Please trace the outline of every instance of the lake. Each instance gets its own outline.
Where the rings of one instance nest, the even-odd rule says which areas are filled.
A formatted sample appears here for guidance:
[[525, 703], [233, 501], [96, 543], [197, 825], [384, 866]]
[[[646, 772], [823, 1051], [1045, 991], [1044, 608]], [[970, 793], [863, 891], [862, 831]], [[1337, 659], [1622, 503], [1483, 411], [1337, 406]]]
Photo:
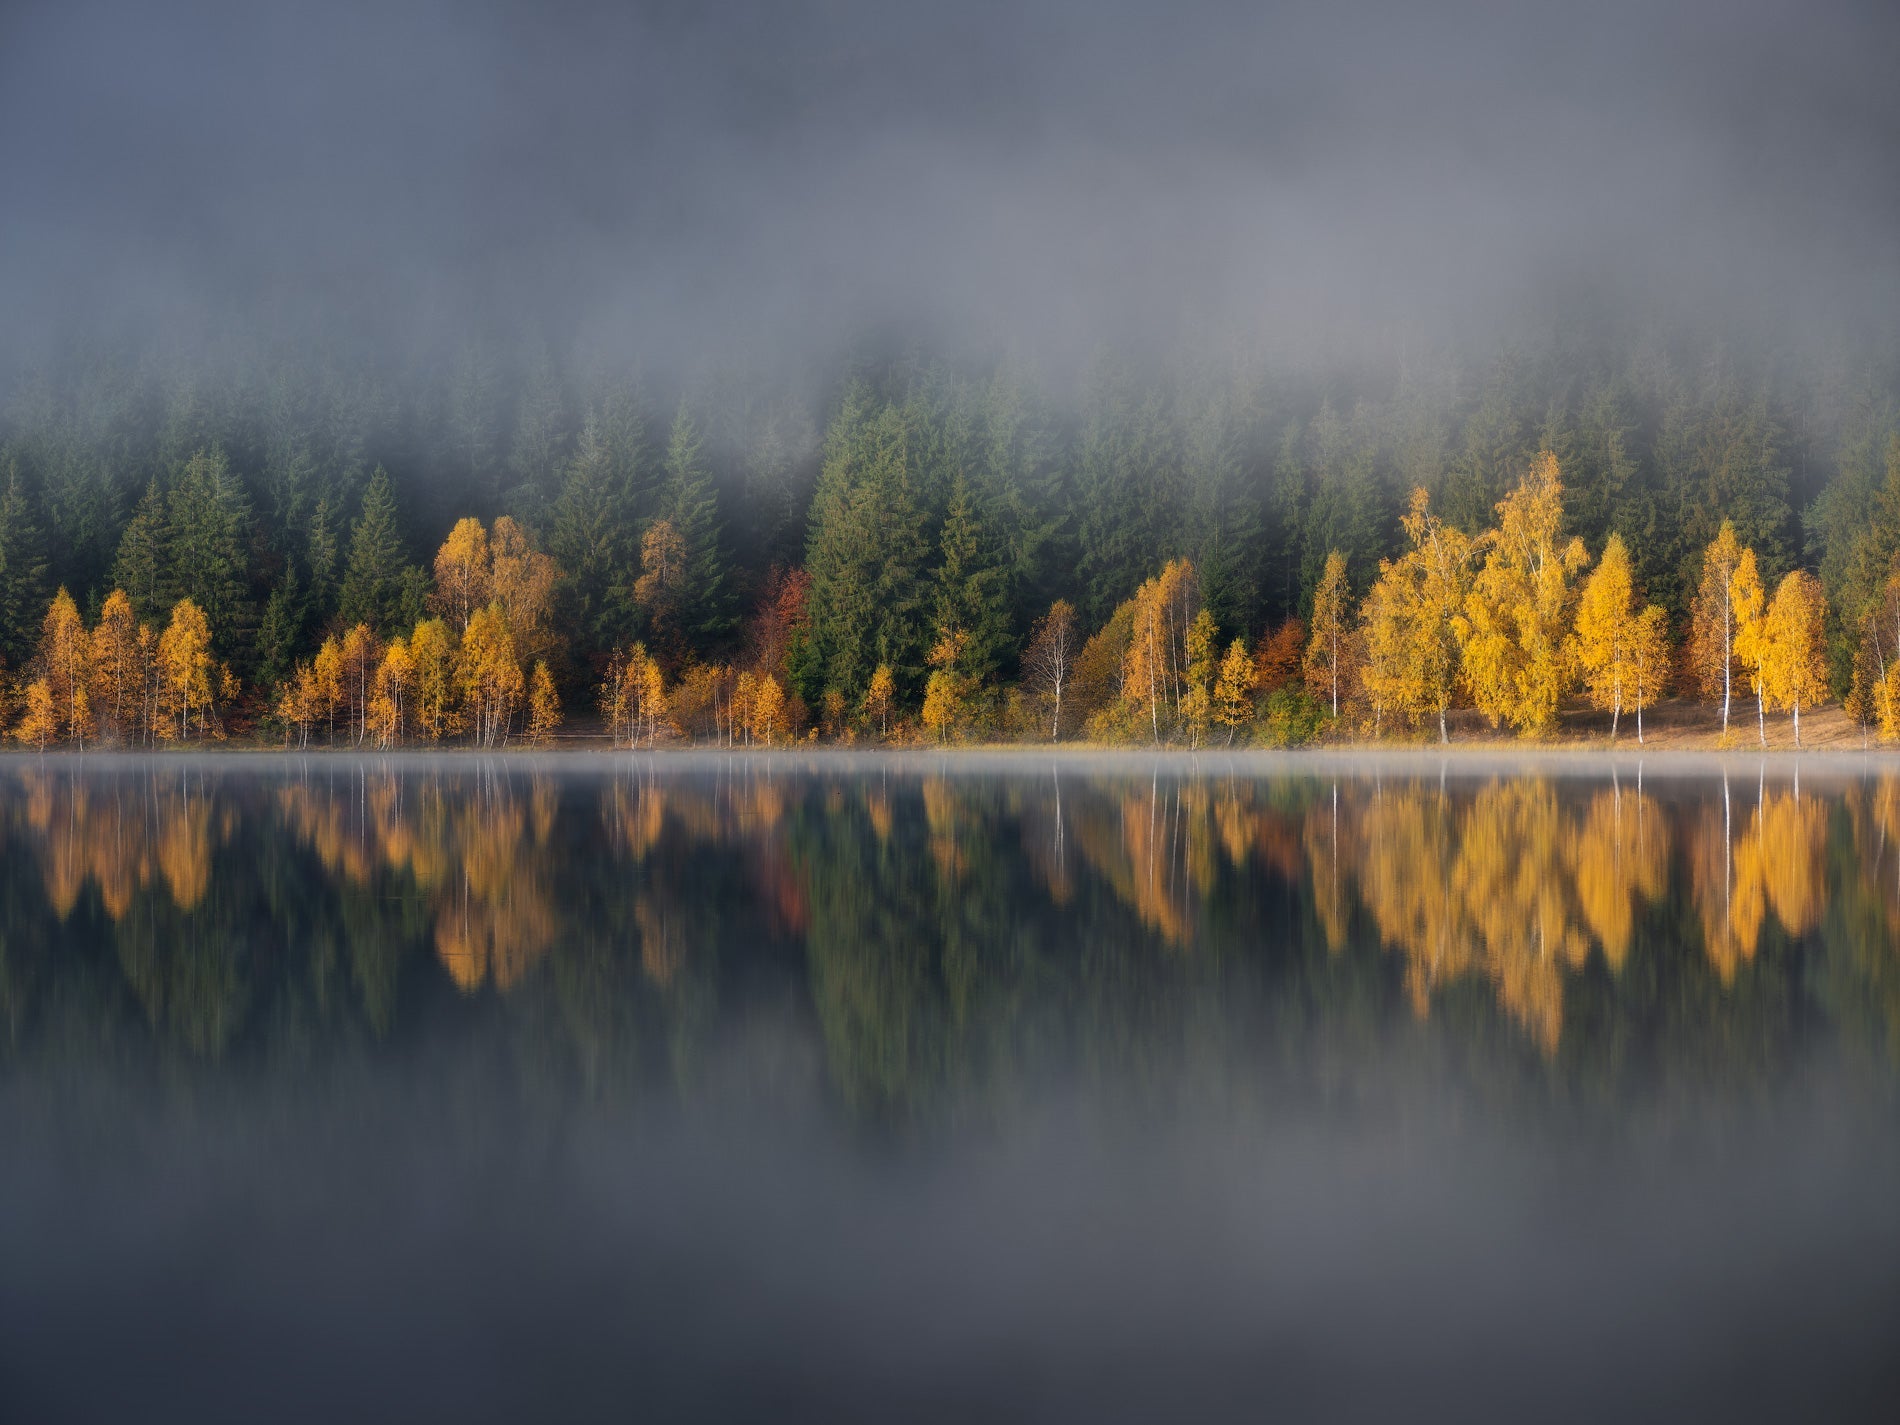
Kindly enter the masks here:
[[1900, 1359], [1900, 763], [1866, 760], [1023, 755], [8, 758], [0, 762], [0, 1414], [11, 1420], [1239, 1419], [1893, 1418]]

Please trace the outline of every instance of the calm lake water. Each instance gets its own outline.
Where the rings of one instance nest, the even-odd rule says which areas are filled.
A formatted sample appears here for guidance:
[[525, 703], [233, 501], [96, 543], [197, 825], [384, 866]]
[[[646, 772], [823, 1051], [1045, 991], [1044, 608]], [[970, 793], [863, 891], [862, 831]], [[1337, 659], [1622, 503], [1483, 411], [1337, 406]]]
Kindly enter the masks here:
[[0, 1417], [18, 1420], [1614, 1418], [1894, 1419], [1900, 1382], [1900, 763], [1778, 762], [978, 758], [7, 758], [0, 772]]

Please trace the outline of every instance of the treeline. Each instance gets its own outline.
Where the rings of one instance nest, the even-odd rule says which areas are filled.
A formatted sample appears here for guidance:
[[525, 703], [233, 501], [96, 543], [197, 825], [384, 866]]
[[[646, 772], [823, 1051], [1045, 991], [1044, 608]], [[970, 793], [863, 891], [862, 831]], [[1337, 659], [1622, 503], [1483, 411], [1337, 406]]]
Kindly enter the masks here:
[[[518, 361], [470, 348], [440, 374], [419, 378], [261, 360], [228, 380], [143, 361], [72, 363], [27, 382], [9, 406], [0, 458], [0, 640], [10, 723], [31, 717], [36, 740], [214, 735], [227, 730], [363, 743], [548, 736], [566, 707], [597, 709], [618, 740], [1098, 735], [1151, 740], [1301, 740], [1339, 716], [1381, 731], [1460, 705], [1537, 732], [1576, 684], [1618, 718], [1682, 683], [1693, 656], [1627, 663], [1628, 629], [1600, 627], [1623, 581], [1643, 598], [1649, 644], [1692, 651], [1708, 550], [1726, 523], [1764, 590], [1816, 596], [1824, 690], [1873, 722], [1900, 637], [1900, 441], [1890, 385], [1859, 368], [1788, 371], [1708, 356], [1509, 354], [1480, 372], [1450, 359], [1380, 372], [1280, 371], [1243, 358], [1148, 365], [1105, 355], [1074, 394], [1052, 394], [1016, 363], [862, 362], [825, 398], [724, 374], [657, 397], [633, 379], [564, 371], [538, 346]], [[109, 622], [148, 642], [138, 715], [49, 658], [48, 611], [62, 588], [89, 648]], [[159, 713], [159, 645], [187, 603], [204, 621], [204, 662], [190, 714]], [[1307, 629], [1337, 642], [1327, 687], [1308, 677]], [[1530, 565], [1504, 558], [1524, 519], [1550, 541]], [[1436, 672], [1388, 658], [1390, 639], [1435, 650]], [[1519, 509], [1540, 479], [1555, 493], [1548, 516]], [[1441, 612], [1431, 644], [1415, 639], [1421, 601]], [[1606, 637], [1616, 649], [1606, 675], [1587, 661]], [[1555, 567], [1564, 597], [1540, 586]]]

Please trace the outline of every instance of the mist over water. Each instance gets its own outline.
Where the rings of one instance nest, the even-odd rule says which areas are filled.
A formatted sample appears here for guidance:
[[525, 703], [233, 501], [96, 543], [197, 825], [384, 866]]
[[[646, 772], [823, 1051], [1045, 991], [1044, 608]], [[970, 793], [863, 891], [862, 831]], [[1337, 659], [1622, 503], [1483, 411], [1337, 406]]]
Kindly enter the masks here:
[[1020, 757], [94, 758], [1, 767], [0, 1004], [8, 1031], [1, 1078], [0, 1381], [23, 1418], [281, 1419], [773, 1414], [795, 1418], [1345, 1418], [1886, 1416], [1900, 1257], [1894, 1222], [1900, 787], [1885, 764], [1549, 760]]

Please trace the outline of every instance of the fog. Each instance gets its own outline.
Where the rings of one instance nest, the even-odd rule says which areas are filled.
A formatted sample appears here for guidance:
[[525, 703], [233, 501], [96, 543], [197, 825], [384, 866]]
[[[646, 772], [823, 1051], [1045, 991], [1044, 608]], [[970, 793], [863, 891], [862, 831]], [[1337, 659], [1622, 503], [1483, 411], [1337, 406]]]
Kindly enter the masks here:
[[629, 1419], [1322, 1419], [1887, 1419], [1893, 1386], [1892, 1143], [1853, 1122], [1864, 1089], [1817, 1066], [1747, 1127], [1694, 1154], [1502, 1134], [1429, 1085], [1362, 1084], [1379, 1108], [1312, 1119], [1290, 1104], [1245, 1120], [1192, 1109], [1163, 1126], [1042, 1085], [1003, 1134], [970, 1134], [896, 1155], [837, 1133], [785, 1101], [783, 1045], [734, 1044], [778, 1107], [674, 1116], [515, 1108], [474, 1051], [334, 1098], [243, 1090], [127, 1122], [102, 1111], [96, 1085], [57, 1129], [59, 1093], [22, 1081], [0, 1106], [0, 1126], [35, 1153], [0, 1183], [1, 1318], [9, 1398], [32, 1418], [195, 1420]]
[[521, 4], [145, 4], [11, 4], [0, 20], [0, 351], [19, 362], [92, 334], [174, 344], [323, 346], [357, 355], [431, 359], [467, 338], [546, 339], [558, 352], [666, 365], [718, 356], [792, 365], [827, 360], [868, 340], [1012, 348], [1059, 369], [1101, 343], [1223, 340], [1319, 360], [1635, 321], [1830, 345], [1882, 331], [1900, 296], [1900, 103], [1888, 71], [1900, 32], [1892, 7], [1785, 3], [1568, 5], [991, 3]]

